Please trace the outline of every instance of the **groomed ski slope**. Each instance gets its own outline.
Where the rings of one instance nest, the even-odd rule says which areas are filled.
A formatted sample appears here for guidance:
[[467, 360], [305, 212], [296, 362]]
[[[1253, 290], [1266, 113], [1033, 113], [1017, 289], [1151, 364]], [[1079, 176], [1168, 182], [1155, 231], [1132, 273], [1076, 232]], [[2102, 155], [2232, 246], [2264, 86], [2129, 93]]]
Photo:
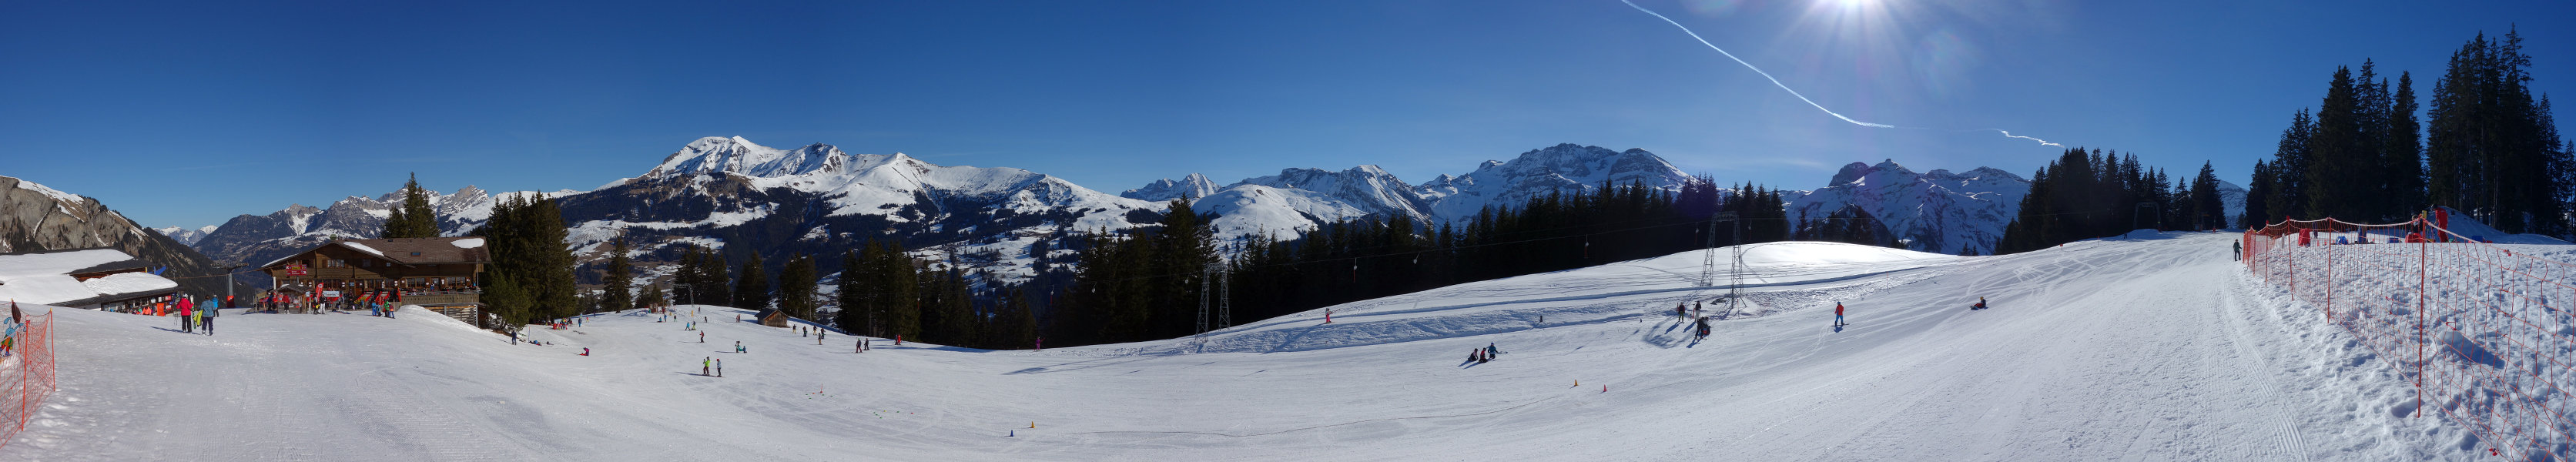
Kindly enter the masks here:
[[[1753, 247], [1752, 308], [1725, 315], [1707, 341], [1695, 343], [1670, 311], [1674, 303], [1719, 295], [1692, 288], [1701, 260], [1698, 252], [1458, 286], [1335, 307], [1333, 324], [1321, 324], [1322, 310], [1242, 325], [1207, 337], [1033, 352], [967, 350], [917, 344], [853, 353], [851, 338], [835, 335], [820, 345], [782, 329], [730, 322], [739, 310], [706, 306], [706, 338], [643, 314], [596, 316], [572, 331], [537, 331], [557, 346], [523, 345], [415, 310], [400, 318], [226, 313], [213, 337], [173, 333], [170, 319], [58, 309], [62, 388], [0, 460], [199, 461], [396, 460], [1836, 460], [2484, 460], [2455, 424], [2391, 413], [2413, 393], [2320, 316], [2252, 283], [2227, 254], [2233, 234], [2169, 234], [2087, 241], [2020, 255], [1964, 258], [1836, 244], [1784, 243]], [[1506, 353], [1490, 364], [1463, 365], [1468, 349], [1493, 343]], [[704, 357], [725, 359], [725, 378], [698, 376]], [[1850, 327], [1829, 327], [1835, 300], [1850, 307]], [[1981, 294], [1993, 309], [1966, 309]]]

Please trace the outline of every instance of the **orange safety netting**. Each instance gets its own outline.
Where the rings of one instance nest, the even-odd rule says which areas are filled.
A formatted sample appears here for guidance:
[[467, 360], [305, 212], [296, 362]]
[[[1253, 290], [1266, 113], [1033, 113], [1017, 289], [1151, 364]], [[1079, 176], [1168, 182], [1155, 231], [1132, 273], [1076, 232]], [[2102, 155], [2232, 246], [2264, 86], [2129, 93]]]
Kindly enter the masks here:
[[2350, 332], [2379, 360], [2416, 388], [2416, 399], [2394, 411], [2409, 415], [2438, 414], [2472, 432], [2486, 452], [2519, 460], [2567, 460], [2576, 443], [2576, 354], [2576, 321], [2570, 318], [2576, 298], [2576, 263], [2468, 239], [2423, 218], [2402, 223], [2370, 225], [2331, 220], [2285, 221], [2242, 234], [2247, 270]]
[[36, 411], [40, 410], [43, 400], [57, 389], [52, 333], [53, 315], [49, 314], [24, 316], [25, 322], [11, 335], [0, 341], [0, 351], [5, 351], [6, 356], [0, 356], [0, 388], [0, 399], [8, 400], [0, 406], [0, 436], [0, 446], [4, 446], [23, 430]]

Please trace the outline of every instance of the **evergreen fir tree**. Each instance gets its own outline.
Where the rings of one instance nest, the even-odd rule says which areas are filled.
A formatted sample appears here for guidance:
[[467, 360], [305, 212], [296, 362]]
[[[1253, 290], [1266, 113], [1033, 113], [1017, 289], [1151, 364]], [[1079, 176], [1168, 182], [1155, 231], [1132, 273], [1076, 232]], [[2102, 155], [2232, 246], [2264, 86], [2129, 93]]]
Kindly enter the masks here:
[[[873, 327], [868, 322], [871, 312], [867, 281], [871, 279], [870, 268], [859, 250], [850, 250], [842, 253], [842, 271], [835, 282], [837, 290], [836, 296], [837, 310], [833, 323], [844, 331], [856, 333], [874, 332]], [[868, 247], [873, 249], [873, 242]]]
[[428, 204], [428, 193], [420, 187], [415, 175], [402, 187], [403, 203], [391, 209], [380, 234], [381, 238], [416, 238], [439, 237], [437, 226], [438, 219], [433, 209]]
[[744, 259], [732, 293], [731, 307], [737, 308], [759, 310], [771, 308], [771, 283], [762, 270], [763, 263], [756, 257]]
[[608, 311], [622, 311], [635, 308], [636, 301], [632, 291], [633, 281], [633, 266], [628, 256], [629, 248], [623, 234], [612, 240], [611, 257], [603, 269], [603, 294], [600, 301], [601, 309]]
[[816, 271], [814, 258], [801, 254], [793, 254], [783, 268], [780, 278], [778, 308], [790, 316], [807, 319], [813, 319], [816, 309], [816, 301], [819, 276]]

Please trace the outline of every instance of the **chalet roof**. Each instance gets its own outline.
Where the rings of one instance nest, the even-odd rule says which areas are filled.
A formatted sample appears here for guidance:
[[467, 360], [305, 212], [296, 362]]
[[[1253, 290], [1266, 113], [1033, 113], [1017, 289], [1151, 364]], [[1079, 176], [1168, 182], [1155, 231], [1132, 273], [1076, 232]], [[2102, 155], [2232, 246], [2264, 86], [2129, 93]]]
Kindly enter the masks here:
[[397, 263], [408, 264], [490, 263], [489, 250], [484, 237], [462, 237], [414, 238], [341, 240], [295, 253], [260, 266], [265, 269], [297, 258], [322, 248], [337, 246], [380, 257]]
[[83, 281], [70, 275], [150, 267], [151, 265], [113, 248], [95, 248], [21, 253], [0, 255], [0, 297], [29, 303], [79, 305], [99, 301], [159, 295], [175, 291], [178, 283], [161, 276], [143, 272], [122, 273]]
[[0, 254], [0, 275], [78, 274], [151, 267], [152, 263], [141, 260], [114, 248], [89, 248]]

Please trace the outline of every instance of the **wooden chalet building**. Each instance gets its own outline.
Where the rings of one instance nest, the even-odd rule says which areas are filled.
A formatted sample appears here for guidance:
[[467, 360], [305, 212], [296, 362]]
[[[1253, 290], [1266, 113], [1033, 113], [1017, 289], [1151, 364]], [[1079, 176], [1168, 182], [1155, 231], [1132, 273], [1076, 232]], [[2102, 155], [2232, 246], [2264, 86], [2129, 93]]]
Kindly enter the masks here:
[[392, 306], [418, 305], [479, 326], [481, 275], [491, 260], [488, 247], [482, 237], [442, 237], [350, 240], [340, 240], [292, 254], [258, 267], [276, 280], [271, 303], [303, 309], [336, 304], [346, 306], [378, 300]]

